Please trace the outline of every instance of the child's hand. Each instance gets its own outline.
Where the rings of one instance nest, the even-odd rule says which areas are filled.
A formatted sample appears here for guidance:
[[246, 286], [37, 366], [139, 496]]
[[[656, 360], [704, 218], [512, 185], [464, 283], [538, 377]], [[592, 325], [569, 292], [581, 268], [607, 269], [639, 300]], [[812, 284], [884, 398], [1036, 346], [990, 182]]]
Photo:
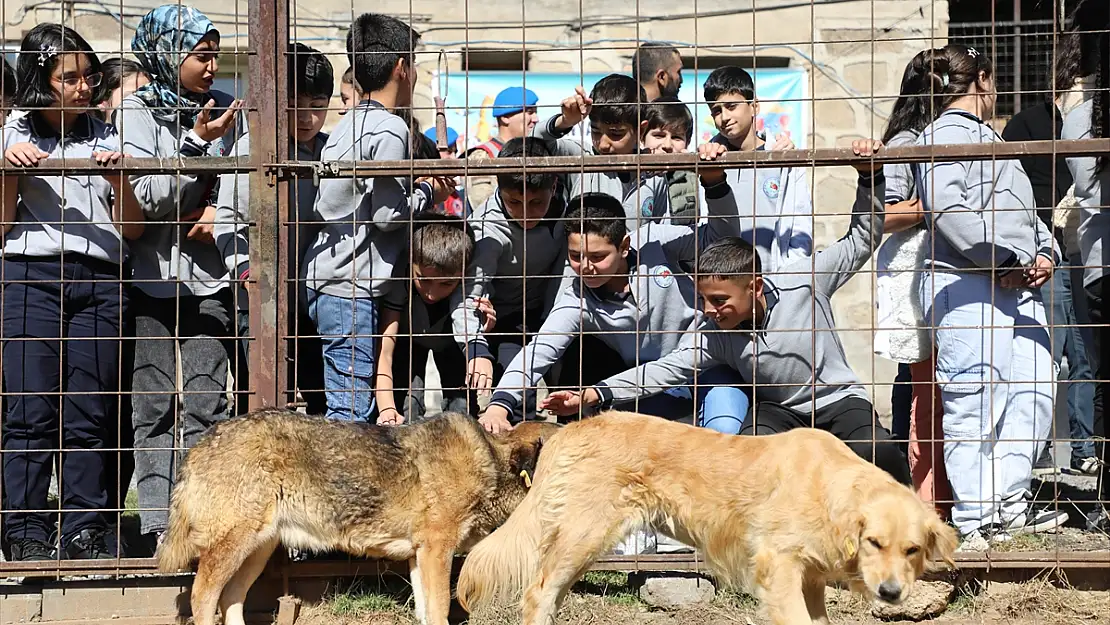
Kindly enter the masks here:
[[[728, 152], [728, 148], [722, 144], [710, 142], [700, 145], [698, 149], [699, 159], [702, 161], [715, 161]], [[703, 165], [698, 168], [703, 185], [713, 185], [725, 181], [725, 168], [707, 167]]]
[[[861, 139], [853, 141], [852, 147], [854, 155], [863, 156], [871, 156], [878, 153], [882, 146], [882, 141], [873, 139]], [[864, 162], [856, 162], [851, 165], [857, 170], [862, 173], [873, 173], [882, 170], [882, 163]]]
[[495, 435], [511, 430], [513, 426], [507, 421], [508, 413], [503, 407], [496, 405], [490, 405], [478, 420], [485, 430]]
[[454, 177], [450, 176], [434, 176], [419, 178], [417, 182], [427, 182], [432, 186], [433, 192], [432, 204], [438, 204], [447, 200], [456, 189], [456, 182]]
[[786, 131], [777, 135], [774, 143], [770, 149], [774, 151], [785, 150], [792, 150], [796, 147], [790, 136], [790, 131]]
[[238, 99], [233, 101], [222, 115], [214, 120], [210, 119], [212, 109], [217, 102], [211, 98], [204, 106], [198, 115], [193, 130], [203, 141], [209, 142], [221, 137], [236, 124], [236, 116], [244, 102]]
[[40, 149], [32, 143], [26, 142], [12, 145], [5, 151], [4, 156], [8, 163], [15, 166], [24, 166], [33, 167], [43, 160], [49, 157], [49, 154]]
[[576, 391], [556, 391], [551, 393], [541, 402], [539, 407], [560, 416], [566, 417], [579, 415], [582, 407], [582, 399], [580, 393]]
[[496, 311], [491, 301], [485, 297], [479, 297], [477, 300], [477, 309], [484, 317], [484, 321], [483, 332], [488, 333], [492, 331], [496, 324], [497, 319], [496, 315]]
[[575, 391], [557, 391], [549, 394], [539, 407], [547, 410], [559, 416], [572, 416], [579, 415], [583, 409], [587, 409], [597, 404], [601, 399], [593, 388], [588, 388], [581, 392]]
[[[130, 157], [130, 155], [117, 151], [98, 151], [93, 154], [95, 162], [100, 165], [105, 165], [119, 163], [124, 159]], [[118, 186], [122, 181], [122, 177], [118, 175], [106, 175], [105, 177], [111, 185]]]
[[467, 361], [467, 377], [469, 386], [477, 391], [481, 394], [488, 394], [492, 388], [493, 362], [490, 358], [481, 357], [477, 357]]
[[560, 117], [556, 123], [556, 127], [562, 130], [567, 130], [574, 127], [589, 115], [592, 109], [592, 100], [585, 91], [583, 87], [579, 86], [575, 88], [575, 94], [563, 100], [561, 104], [562, 110]]
[[404, 418], [395, 407], [387, 407], [380, 410], [376, 421], [377, 425], [386, 426], [398, 426], [403, 424], [405, 420]]
[[1028, 288], [1039, 288], [1050, 279], [1054, 271], [1055, 267], [1052, 260], [1042, 255], [1038, 255], [1035, 259], [1032, 267], [1026, 269], [1024, 273], [1024, 286]]
[[214, 243], [214, 224], [216, 213], [216, 207], [211, 205], [204, 208], [203, 212], [196, 222], [187, 234], [187, 239], [198, 241], [204, 243]]

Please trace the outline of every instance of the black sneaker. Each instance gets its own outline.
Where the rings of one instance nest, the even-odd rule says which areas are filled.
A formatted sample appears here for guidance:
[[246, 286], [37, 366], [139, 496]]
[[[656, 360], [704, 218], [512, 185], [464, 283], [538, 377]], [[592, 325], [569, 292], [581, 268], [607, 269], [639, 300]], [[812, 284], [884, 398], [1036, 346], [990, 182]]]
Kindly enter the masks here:
[[51, 560], [55, 558], [55, 550], [46, 543], [35, 539], [13, 539], [10, 544], [11, 560], [17, 562], [40, 561]]
[[107, 531], [99, 529], [84, 529], [69, 540], [65, 547], [65, 555], [67, 559], [77, 560], [90, 559], [116, 559], [117, 553], [114, 539]]
[[1042, 452], [1033, 467], [1032, 474], [1036, 476], [1054, 475], [1059, 473], [1060, 469], [1056, 466], [1053, 458], [1049, 450], [1049, 446], [1047, 444], [1042, 450]]

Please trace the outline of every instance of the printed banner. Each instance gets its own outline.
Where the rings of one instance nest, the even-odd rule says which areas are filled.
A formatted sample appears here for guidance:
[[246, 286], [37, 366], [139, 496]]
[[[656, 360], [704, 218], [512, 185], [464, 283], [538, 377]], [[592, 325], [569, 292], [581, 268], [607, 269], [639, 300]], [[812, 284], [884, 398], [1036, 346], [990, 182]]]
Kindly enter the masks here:
[[[528, 72], [523, 75], [517, 71], [472, 71], [465, 74], [449, 74], [446, 86], [447, 124], [460, 134], [460, 144], [471, 146], [480, 144], [496, 134], [496, 124], [491, 112], [495, 97], [503, 88], [523, 85], [537, 94], [541, 121], [559, 113], [561, 100], [573, 94], [575, 86], [582, 85], [588, 90], [607, 74], [548, 73]], [[772, 139], [785, 130], [799, 148], [806, 147], [806, 130], [811, 105], [806, 99], [805, 71], [801, 68], [754, 69], [753, 74], [760, 106], [757, 129]], [[679, 97], [690, 108], [696, 124], [693, 144], [708, 142], [716, 133], [707, 105], [703, 103], [690, 104], [704, 99], [701, 86], [711, 70], [701, 68], [698, 73], [686, 68], [683, 72], [683, 84]], [[589, 145], [588, 124], [580, 124], [584, 144]]]

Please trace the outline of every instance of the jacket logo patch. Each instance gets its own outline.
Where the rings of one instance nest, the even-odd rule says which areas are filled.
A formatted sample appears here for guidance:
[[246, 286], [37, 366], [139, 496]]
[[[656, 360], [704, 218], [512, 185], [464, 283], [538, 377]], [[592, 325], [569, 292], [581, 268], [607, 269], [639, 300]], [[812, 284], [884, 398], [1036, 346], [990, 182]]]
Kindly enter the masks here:
[[652, 217], [654, 213], [654, 197], [649, 197], [644, 199], [641, 206], [641, 215], [646, 218], [648, 217]]
[[762, 187], [762, 189], [766, 196], [771, 199], [778, 199], [780, 192], [780, 182], [778, 177], [772, 177], [764, 180]]
[[674, 276], [671, 270], [666, 267], [659, 266], [652, 269], [651, 272], [653, 281], [659, 288], [668, 288], [674, 284]]

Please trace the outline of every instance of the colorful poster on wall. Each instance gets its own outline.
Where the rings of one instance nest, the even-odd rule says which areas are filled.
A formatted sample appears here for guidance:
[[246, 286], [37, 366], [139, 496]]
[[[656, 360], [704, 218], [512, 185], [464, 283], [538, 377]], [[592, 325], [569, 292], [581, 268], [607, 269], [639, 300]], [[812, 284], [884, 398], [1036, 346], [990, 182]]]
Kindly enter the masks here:
[[[539, 115], [542, 120], [558, 113], [562, 99], [573, 93], [576, 86], [582, 85], [588, 89], [607, 74], [552, 73], [528, 72], [523, 75], [514, 71], [472, 71], [466, 74], [451, 74], [446, 82], [447, 123], [463, 137], [459, 142], [471, 146], [484, 142], [497, 133], [491, 110], [496, 94], [507, 87], [524, 85], [539, 97]], [[761, 106], [757, 129], [772, 138], [785, 130], [798, 147], [806, 147], [806, 131], [811, 105], [806, 99], [806, 74], [802, 68], [755, 69], [753, 73]], [[703, 103], [702, 85], [711, 70], [701, 68], [697, 73], [687, 68], [683, 73], [684, 82], [678, 98], [689, 106], [696, 122], [695, 144], [709, 141], [716, 134], [707, 104]], [[582, 141], [588, 145], [588, 124], [581, 124]], [[433, 86], [440, 82], [433, 77]]]

